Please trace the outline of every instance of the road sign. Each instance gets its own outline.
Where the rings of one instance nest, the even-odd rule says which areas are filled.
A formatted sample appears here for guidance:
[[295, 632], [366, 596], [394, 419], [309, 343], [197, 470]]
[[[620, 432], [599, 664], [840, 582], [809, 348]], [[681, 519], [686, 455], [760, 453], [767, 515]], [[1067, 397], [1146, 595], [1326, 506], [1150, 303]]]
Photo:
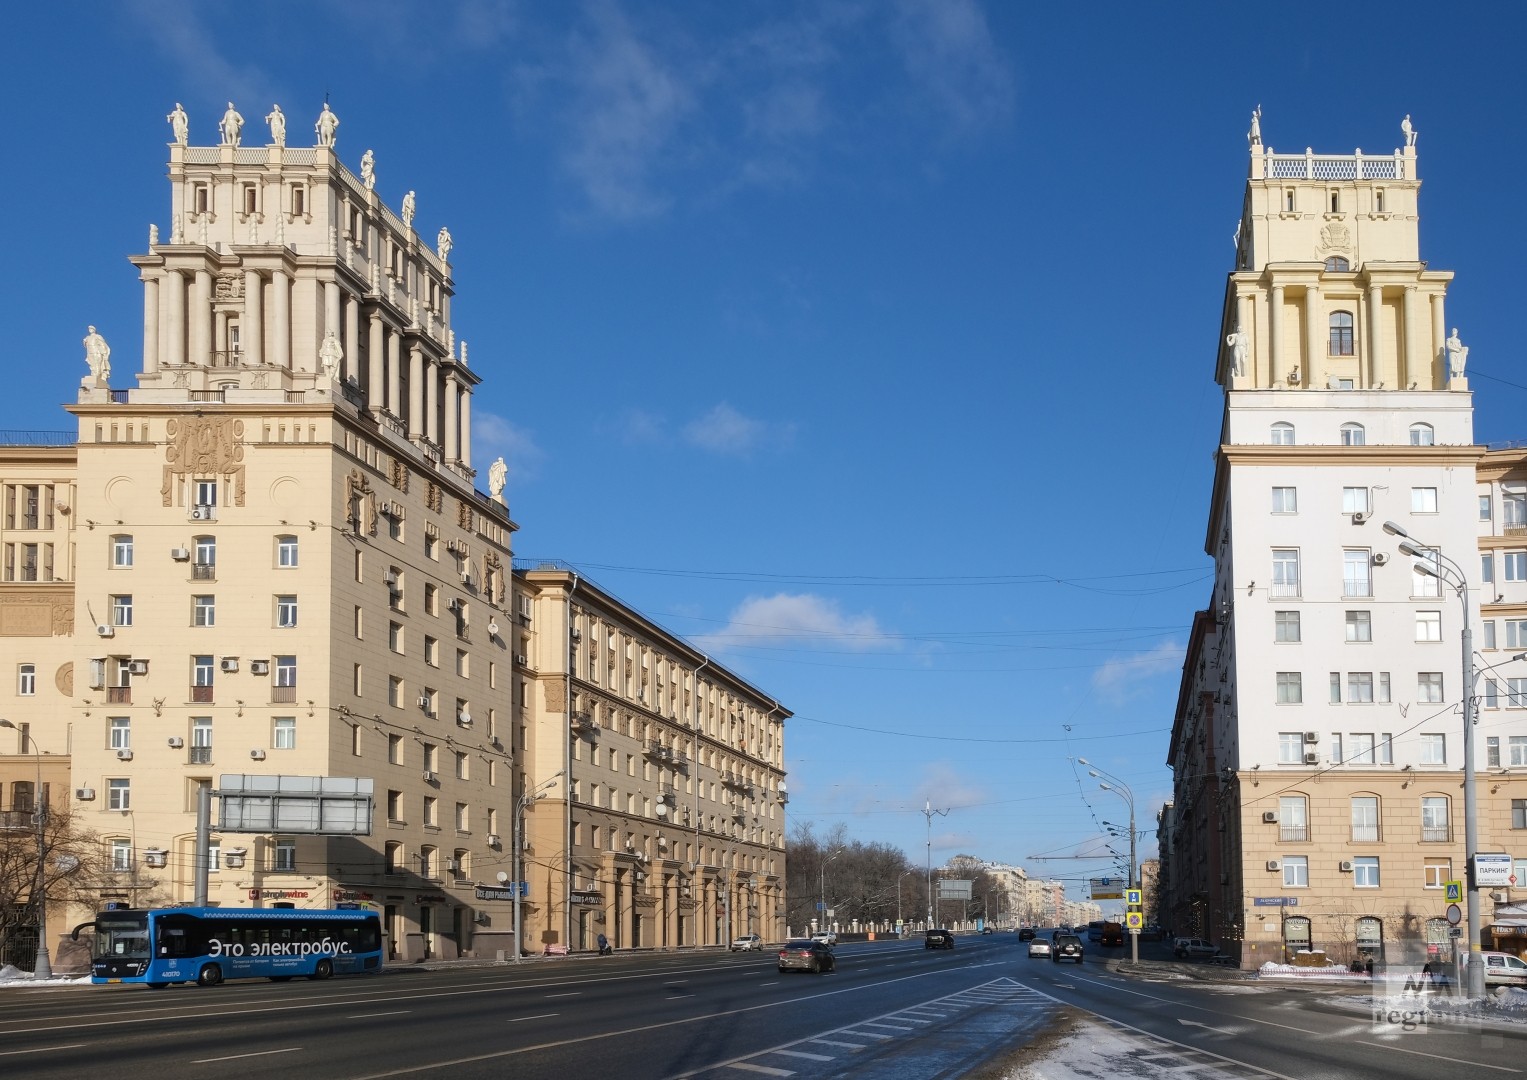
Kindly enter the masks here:
[[1142, 890], [1138, 889], [1128, 889], [1126, 892], [1126, 903], [1131, 906], [1138, 907], [1142, 904]]
[[1456, 880], [1444, 882], [1446, 893], [1445, 900], [1450, 903], [1455, 903], [1462, 900], [1463, 896], [1463, 882]]
[[1456, 927], [1462, 922], [1462, 912], [1459, 906], [1455, 903], [1448, 906], [1446, 914], [1447, 920], [1449, 924]]
[[1481, 888], [1509, 887], [1513, 868], [1513, 859], [1509, 853], [1475, 853], [1474, 858], [1474, 884]]
[[1125, 882], [1120, 878], [1097, 878], [1089, 880], [1090, 894], [1092, 900], [1109, 899], [1123, 899]]
[[1127, 928], [1133, 931], [1143, 928], [1143, 913], [1136, 911], [1131, 911], [1126, 914], [1126, 924]]
[[1461, 927], [1452, 927], [1449, 931], [1449, 936], [1452, 938], [1461, 938], [1463, 935], [1463, 931]]

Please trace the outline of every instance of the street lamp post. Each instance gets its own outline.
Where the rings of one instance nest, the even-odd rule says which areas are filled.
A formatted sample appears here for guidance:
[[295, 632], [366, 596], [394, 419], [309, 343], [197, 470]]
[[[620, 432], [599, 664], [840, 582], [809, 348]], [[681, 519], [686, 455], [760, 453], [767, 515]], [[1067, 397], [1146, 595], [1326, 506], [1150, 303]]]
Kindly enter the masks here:
[[0, 727], [15, 729], [22, 737], [22, 750], [24, 754], [26, 742], [30, 742], [36, 765], [36, 783], [33, 798], [33, 817], [36, 828], [37, 866], [32, 892], [34, 904], [37, 910], [37, 949], [34, 964], [34, 980], [51, 979], [52, 974], [47, 939], [46, 906], [46, 863], [47, 845], [46, 838], [47, 806], [43, 794], [40, 748], [28, 730], [19, 727], [9, 719], [0, 719]]
[[1459, 565], [1436, 549], [1419, 544], [1403, 527], [1392, 521], [1384, 521], [1384, 532], [1401, 538], [1398, 550], [1414, 558], [1413, 568], [1453, 588], [1460, 601], [1461, 613], [1463, 747], [1467, 908], [1466, 938], [1468, 945], [1468, 955], [1466, 992], [1470, 999], [1482, 999], [1485, 993], [1484, 969], [1480, 938], [1481, 926], [1480, 899], [1475, 864], [1478, 847], [1477, 787], [1473, 729], [1476, 723], [1475, 672], [1467, 576]]
[[935, 810], [931, 806], [931, 801], [925, 800], [925, 816], [927, 824], [927, 854], [926, 881], [928, 912], [926, 929], [931, 929], [934, 924], [934, 898], [931, 886], [931, 823], [933, 816], [947, 816], [950, 810], [944, 809]]
[[913, 870], [908, 870], [901, 873], [898, 878], [897, 887], [897, 899], [898, 903], [897, 916], [897, 928], [899, 934], [901, 929], [902, 919], [901, 884], [903, 879], [910, 874], [916, 872]]
[[819, 894], [821, 918], [819, 925], [819, 930], [826, 930], [827, 908], [825, 902], [825, 866], [843, 853], [843, 849], [839, 849], [819, 863]]
[[[1077, 758], [1078, 762], [1089, 767], [1089, 775], [1100, 780], [1100, 788], [1113, 792], [1125, 800], [1129, 811], [1129, 840], [1130, 848], [1128, 874], [1129, 889], [1138, 889], [1135, 800], [1130, 787], [1117, 777], [1082, 758]], [[1131, 929], [1128, 933], [1131, 941], [1131, 963], [1138, 964], [1139, 933]]]
[[545, 781], [526, 791], [516, 800], [513, 820], [512, 863], [514, 962], [519, 963], [522, 959], [522, 912], [521, 901], [524, 884], [522, 880], [524, 816], [527, 807], [545, 796], [563, 774], [560, 770]]

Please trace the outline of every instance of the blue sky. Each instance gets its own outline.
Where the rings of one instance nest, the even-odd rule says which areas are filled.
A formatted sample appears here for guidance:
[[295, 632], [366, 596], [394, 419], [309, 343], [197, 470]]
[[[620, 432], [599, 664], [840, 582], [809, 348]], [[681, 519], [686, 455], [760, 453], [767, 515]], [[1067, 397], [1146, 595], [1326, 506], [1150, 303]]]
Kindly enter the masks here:
[[626, 601], [705, 648], [797, 713], [786, 732], [792, 816], [925, 856], [925, 802], [952, 811], [931, 824], [934, 862], [961, 851], [1070, 879], [1110, 873], [1110, 859], [1037, 861], [1099, 850], [1099, 820], [1122, 821], [1123, 806], [1068, 760], [1085, 755], [1133, 786], [1143, 828], [1171, 786], [1164, 759], [1186, 631], [1210, 584], [1202, 538], [1221, 403], [1212, 376], [1221, 301], [1244, 184], [1249, 111], [1262, 104], [1264, 140], [1278, 151], [1389, 152], [1407, 112], [1419, 131], [1423, 258], [1457, 273], [1447, 313], [1470, 347], [1479, 441], [1526, 438], [1527, 377], [1516, 349], [1526, 170], [1522, 9], [1506, 5], [1343, 7], [1282, 13], [1247, 5], [1047, 5], [951, 0], [683, 3], [409, 3], [398, 1], [224, 5], [145, 0], [12, 10], [0, 78], [9, 107], [11, 157], [0, 181], [6, 215], [11, 385], [0, 405], [0, 429], [64, 429], [87, 322], [111, 340], [119, 387], [139, 362], [141, 287], [125, 258], [144, 249], [150, 221], [169, 231], [165, 113], [184, 101], [194, 144], [207, 145], [230, 98], [251, 122], [280, 102], [300, 146], [328, 92], [347, 164], [375, 149], [379, 190], [393, 207], [415, 188], [421, 235], [452, 229], [456, 328], [485, 380], [474, 402], [475, 461], [506, 456], [519, 555], [566, 559]]

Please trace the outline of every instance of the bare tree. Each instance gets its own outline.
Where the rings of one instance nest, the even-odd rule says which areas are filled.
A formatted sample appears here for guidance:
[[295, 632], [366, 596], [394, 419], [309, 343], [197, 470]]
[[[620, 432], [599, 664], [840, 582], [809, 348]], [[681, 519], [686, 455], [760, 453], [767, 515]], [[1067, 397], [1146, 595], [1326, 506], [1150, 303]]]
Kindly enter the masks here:
[[[101, 883], [107, 876], [108, 860], [99, 838], [82, 828], [68, 807], [46, 809], [41, 837], [34, 820], [15, 827], [0, 828], [0, 958], [29, 965], [35, 956], [41, 899], [44, 895], [51, 904], [50, 914], [62, 904], [93, 906]], [[43, 868], [43, 889], [40, 895], [37, 888], [39, 857]], [[49, 925], [50, 933], [55, 935], [66, 928]]]

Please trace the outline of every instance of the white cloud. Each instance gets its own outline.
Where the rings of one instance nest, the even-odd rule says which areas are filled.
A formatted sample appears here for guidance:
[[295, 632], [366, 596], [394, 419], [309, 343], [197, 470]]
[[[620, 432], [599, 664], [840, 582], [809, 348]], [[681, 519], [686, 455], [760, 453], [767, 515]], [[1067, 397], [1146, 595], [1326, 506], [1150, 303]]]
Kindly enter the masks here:
[[1185, 647], [1181, 642], [1167, 641], [1150, 650], [1112, 659], [1099, 668], [1092, 677], [1093, 688], [1111, 701], [1118, 702], [1127, 700], [1140, 690], [1141, 684], [1181, 669]]
[[922, 95], [938, 110], [957, 133], [966, 133], [1008, 120], [1013, 108], [1015, 81], [1007, 63], [991, 36], [984, 13], [974, 0], [900, 0], [892, 26], [892, 40], [901, 52], [903, 64]]
[[472, 413], [473, 460], [480, 473], [485, 475], [488, 464], [500, 455], [504, 457], [509, 470], [506, 499], [512, 495], [516, 482], [534, 478], [546, 456], [528, 431], [495, 414], [479, 410]]
[[795, 426], [787, 424], [772, 425], [743, 415], [727, 403], [723, 401], [685, 426], [682, 437], [690, 444], [713, 452], [740, 455], [747, 455], [756, 449], [777, 447], [793, 440]]
[[899, 643], [884, 633], [872, 615], [846, 615], [833, 601], [811, 594], [782, 594], [766, 597], [749, 597], [736, 609], [723, 629], [696, 639], [696, 645], [717, 651], [744, 646], [830, 646], [835, 649], [868, 651], [899, 647]]
[[[246, 118], [245, 136], [248, 143], [251, 130], [255, 135], [254, 142], [263, 144], [265, 137], [258, 131], [260, 118], [267, 112], [273, 80], [257, 65], [237, 65], [224, 54], [210, 29], [203, 22], [200, 7], [184, 0], [141, 0], [125, 9], [142, 24], [149, 38], [196, 89], [220, 101], [231, 99]], [[209, 116], [200, 121], [192, 115], [192, 145], [212, 145], [218, 141], [217, 122], [221, 116], [221, 110], [217, 116]], [[256, 114], [254, 107], [258, 101], [266, 104]]]
[[637, 408], [629, 408], [622, 413], [620, 419], [620, 429], [622, 438], [628, 443], [641, 444], [654, 444], [667, 442], [666, 421], [662, 415]]

